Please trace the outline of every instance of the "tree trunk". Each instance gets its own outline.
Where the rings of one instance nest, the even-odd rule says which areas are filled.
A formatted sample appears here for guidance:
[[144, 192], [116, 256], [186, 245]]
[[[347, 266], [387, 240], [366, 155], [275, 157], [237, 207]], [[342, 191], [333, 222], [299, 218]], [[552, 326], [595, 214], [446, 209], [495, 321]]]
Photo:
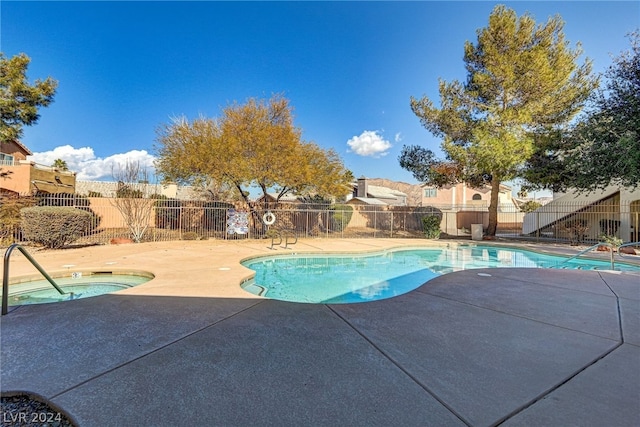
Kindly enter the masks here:
[[486, 231], [486, 236], [495, 236], [497, 228], [498, 220], [498, 206], [499, 202], [500, 180], [493, 176], [491, 183], [491, 192], [489, 210], [489, 222], [488, 227]]

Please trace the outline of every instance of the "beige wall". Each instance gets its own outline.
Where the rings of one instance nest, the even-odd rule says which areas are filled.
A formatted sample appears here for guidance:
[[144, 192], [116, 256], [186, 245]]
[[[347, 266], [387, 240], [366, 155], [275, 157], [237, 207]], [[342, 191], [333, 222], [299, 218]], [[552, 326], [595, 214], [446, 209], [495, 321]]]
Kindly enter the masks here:
[[[113, 198], [88, 198], [91, 210], [101, 218], [99, 229], [114, 228], [126, 228], [127, 226], [120, 212], [115, 205]], [[156, 200], [148, 199], [136, 199], [137, 202], [153, 204]], [[155, 216], [152, 211], [149, 220], [149, 226], [155, 226]]]
[[36, 191], [42, 191], [50, 193], [74, 193], [76, 178], [75, 173], [37, 165], [35, 163], [23, 161], [12, 166], [3, 166], [2, 169], [11, 173], [7, 177], [0, 179], [0, 188], [22, 194], [31, 194]]
[[10, 174], [6, 177], [0, 179], [0, 189], [8, 190], [20, 194], [27, 194], [31, 193], [30, 176], [30, 167], [27, 165], [18, 165], [14, 166], [2, 166], [3, 171], [8, 171]]

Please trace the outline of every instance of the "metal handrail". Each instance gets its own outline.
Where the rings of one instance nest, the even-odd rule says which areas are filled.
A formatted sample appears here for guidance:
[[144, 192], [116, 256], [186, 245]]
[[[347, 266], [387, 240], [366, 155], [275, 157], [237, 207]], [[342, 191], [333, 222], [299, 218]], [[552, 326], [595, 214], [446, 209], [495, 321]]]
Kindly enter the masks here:
[[598, 247], [603, 246], [610, 248], [611, 258], [610, 256], [611, 269], [614, 270], [615, 266], [614, 256], [616, 251], [621, 258], [627, 258], [624, 254], [620, 252], [620, 248], [631, 246], [640, 246], [640, 242], [630, 242], [622, 244], [618, 246], [608, 243], [604, 242], [600, 242], [596, 244], [563, 261], [561, 264], [572, 260], [577, 258], [582, 255]]
[[[287, 249], [288, 245], [297, 243], [298, 237], [297, 239], [297, 235], [295, 235], [295, 233], [286, 232], [285, 235], [285, 244], [284, 248]], [[291, 237], [294, 239], [293, 241], [289, 241], [289, 237]]]
[[6, 251], [4, 256], [2, 294], [2, 303], [1, 314], [5, 316], [8, 312], [9, 270], [9, 264], [10, 256], [14, 249], [18, 249], [45, 278], [60, 294], [66, 294], [55, 282], [28, 252], [19, 244], [12, 244]]
[[[280, 241], [276, 245], [282, 245], [284, 237], [284, 249], [287, 249], [288, 245], [292, 245], [296, 243], [298, 239], [296, 234], [285, 230], [273, 230], [273, 232], [270, 249], [274, 249], [275, 240], [277, 237]], [[293, 241], [288, 240], [290, 237], [294, 239]]]
[[273, 230], [272, 232], [273, 232], [271, 239], [271, 245], [269, 249], [273, 249], [274, 247], [274, 243], [276, 238], [279, 238], [279, 242], [276, 244], [281, 245], [282, 243], [282, 237], [281, 233], [277, 230]]
[[579, 257], [580, 256], [601, 246], [605, 246], [610, 248], [610, 253], [611, 255], [610, 260], [611, 266], [611, 270], [615, 270], [614, 257], [614, 252], [615, 246], [609, 243], [603, 242], [599, 242], [592, 246], [567, 259], [563, 261], [559, 264], [563, 264]]

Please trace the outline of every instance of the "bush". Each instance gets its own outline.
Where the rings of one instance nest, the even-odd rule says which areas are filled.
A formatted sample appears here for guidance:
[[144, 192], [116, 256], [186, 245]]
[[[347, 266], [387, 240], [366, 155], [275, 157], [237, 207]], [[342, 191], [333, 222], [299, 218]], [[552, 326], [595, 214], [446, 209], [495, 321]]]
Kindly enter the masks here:
[[92, 216], [90, 212], [70, 207], [40, 207], [21, 208], [22, 226], [24, 233], [26, 239], [43, 245], [48, 248], [61, 248], [73, 242], [79, 238], [91, 228]]
[[617, 248], [621, 245], [623, 244], [623, 240], [614, 235], [610, 235], [604, 233], [599, 236], [599, 241], [602, 242], [608, 243]]
[[570, 241], [572, 245], [584, 242], [586, 235], [587, 231], [589, 230], [588, 221], [580, 218], [576, 218], [565, 221], [559, 228], [565, 231], [569, 234]]
[[95, 230], [99, 227], [102, 218], [94, 212], [90, 207], [90, 202], [87, 197], [70, 193], [38, 193], [36, 196], [38, 206], [63, 207], [71, 207], [91, 213], [91, 223], [90, 228], [86, 231], [89, 233]]
[[440, 228], [441, 218], [435, 215], [426, 216], [422, 217], [423, 230], [426, 238], [431, 239], [439, 238], [441, 232]]
[[343, 204], [339, 204], [330, 207], [331, 215], [331, 230], [341, 232], [349, 223], [353, 214], [353, 207], [349, 205]]

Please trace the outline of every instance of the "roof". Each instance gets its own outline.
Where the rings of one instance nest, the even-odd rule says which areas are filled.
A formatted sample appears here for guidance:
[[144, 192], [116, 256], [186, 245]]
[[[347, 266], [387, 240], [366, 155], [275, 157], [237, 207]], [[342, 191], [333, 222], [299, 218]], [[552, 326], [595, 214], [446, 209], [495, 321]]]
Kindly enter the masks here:
[[[279, 202], [284, 203], [300, 202], [299, 201], [298, 196], [294, 194], [290, 193], [285, 193], [279, 200]], [[278, 198], [278, 193], [267, 193], [266, 196], [268, 200], [272, 200], [274, 201]], [[262, 200], [266, 197], [263, 195], [256, 200]]]
[[374, 205], [385, 206], [388, 204], [376, 198], [366, 197], [352, 197], [354, 198], [348, 200], [347, 203], [349, 203], [355, 200], [368, 205]]
[[12, 142], [22, 150], [24, 151], [25, 155], [32, 155], [33, 153], [23, 144], [19, 141], [15, 139], [13, 140], [7, 141], [7, 143], [8, 143]]
[[399, 197], [407, 197], [406, 193], [404, 193], [398, 190], [394, 190], [386, 187], [371, 185], [367, 185], [367, 191], [368, 195], [375, 198], [390, 199], [396, 199]]

